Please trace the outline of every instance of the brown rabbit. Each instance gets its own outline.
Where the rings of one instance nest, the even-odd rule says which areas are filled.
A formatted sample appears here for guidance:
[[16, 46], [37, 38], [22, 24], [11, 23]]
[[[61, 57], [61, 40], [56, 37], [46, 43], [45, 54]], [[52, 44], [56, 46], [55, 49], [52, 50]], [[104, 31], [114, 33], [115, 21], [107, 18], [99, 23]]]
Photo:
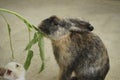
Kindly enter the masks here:
[[[51, 16], [51, 17], [44, 20], [42, 22], [39, 26], [40, 31], [41, 31], [51, 40], [55, 57], [56, 60], [60, 68], [59, 79], [60, 80], [104, 80], [107, 73], [108, 73], [109, 69], [109, 59], [106, 48], [105, 47], [102, 41], [98, 36], [91, 32], [94, 28], [93, 27], [90, 23], [77, 19], [61, 19], [55, 16]], [[75, 77], [71, 77], [72, 73], [73, 72], [75, 73]]]

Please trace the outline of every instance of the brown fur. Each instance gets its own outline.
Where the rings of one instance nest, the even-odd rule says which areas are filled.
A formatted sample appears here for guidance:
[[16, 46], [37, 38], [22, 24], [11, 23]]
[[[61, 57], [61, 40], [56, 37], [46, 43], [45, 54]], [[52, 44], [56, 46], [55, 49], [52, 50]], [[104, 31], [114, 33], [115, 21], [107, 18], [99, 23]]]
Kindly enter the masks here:
[[[57, 41], [52, 41], [52, 44], [53, 44], [53, 49], [55, 46], [57, 49], [59, 49], [59, 53], [60, 53], [60, 55], [55, 52], [54, 52], [54, 55], [56, 55], [56, 60], [57, 60], [58, 64], [60, 66], [60, 71], [59, 71], [59, 79], [61, 76], [63, 72], [65, 67], [67, 67], [68, 64], [70, 64], [70, 62], [72, 58], [71, 58], [72, 56], [68, 53], [68, 50], [69, 50], [68, 47], [70, 46], [69, 44], [72, 43], [70, 42], [70, 38], [69, 35], [66, 35], [62, 37], [63, 38]], [[57, 57], [57, 55], [59, 55], [59, 58]], [[58, 59], [57, 58], [58, 58]]]

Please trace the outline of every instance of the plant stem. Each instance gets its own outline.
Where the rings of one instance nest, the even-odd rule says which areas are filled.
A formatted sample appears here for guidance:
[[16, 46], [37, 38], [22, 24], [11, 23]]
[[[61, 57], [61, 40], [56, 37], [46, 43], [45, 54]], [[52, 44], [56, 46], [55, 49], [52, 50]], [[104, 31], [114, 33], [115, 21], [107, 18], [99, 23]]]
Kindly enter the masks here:
[[[26, 24], [28, 28], [28, 31], [29, 35], [28, 33], [29, 37], [29, 42], [30, 40], [30, 28], [32, 28], [32, 27], [29, 21], [27, 21], [24, 17], [17, 13], [9, 10], [0, 8], [0, 12], [1, 11], [13, 14], [15, 15], [20, 19]], [[29, 24], [29, 25], [28, 26], [28, 24]]]
[[[44, 35], [38, 28], [31, 24], [30, 23], [29, 21], [24, 18], [24, 17], [17, 13], [6, 9], [0, 8], [1, 13], [2, 12], [5, 12], [10, 13], [15, 15], [20, 19], [26, 24], [28, 28], [32, 28], [37, 31]], [[27, 30], [30, 31], [30, 30], [31, 29]]]
[[29, 41], [30, 43], [31, 39], [30, 29], [28, 27], [28, 31], [29, 35], [28, 33], [29, 37]]
[[[17, 13], [6, 9], [0, 8], [0, 12], [1, 11], [13, 14], [20, 18], [20, 19], [24, 21], [25, 20], [26, 20], [24, 17]], [[28, 22], [28, 21], [27, 20], [27, 22]]]

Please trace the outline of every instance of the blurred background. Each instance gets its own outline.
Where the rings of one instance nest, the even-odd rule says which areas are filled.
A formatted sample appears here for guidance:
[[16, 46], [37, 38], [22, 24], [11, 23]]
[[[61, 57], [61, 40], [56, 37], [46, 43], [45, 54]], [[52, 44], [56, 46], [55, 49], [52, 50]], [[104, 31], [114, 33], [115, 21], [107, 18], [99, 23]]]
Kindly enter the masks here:
[[[26, 18], [33, 24], [37, 26], [42, 20], [52, 15], [56, 15], [62, 18], [79, 18], [86, 21], [89, 21], [94, 27], [95, 28], [93, 32], [100, 36], [103, 41], [107, 47], [110, 59], [110, 70], [105, 80], [120, 80], [120, 48], [120, 0], [0, 0], [0, 8], [3, 8], [11, 10], [17, 12], [22, 15]], [[26, 80], [57, 80], [58, 75], [57, 75], [59, 70], [58, 66], [54, 58], [51, 45], [50, 40], [45, 38], [45, 69], [42, 73], [38, 74], [38, 72], [40, 68], [41, 61], [39, 57], [39, 53], [38, 48], [36, 45], [33, 47], [34, 53], [34, 57], [33, 57], [31, 65], [26, 75]], [[12, 40], [15, 56], [15, 61], [24, 64], [26, 56], [27, 56], [27, 52], [24, 51], [26, 44], [27, 46], [28, 40], [28, 33], [25, 24], [13, 15], [5, 13], [4, 14], [10, 23], [12, 30]], [[11, 61], [11, 53], [9, 45], [9, 40], [7, 28], [6, 24], [3, 19], [0, 15], [0, 66], [2, 66]]]

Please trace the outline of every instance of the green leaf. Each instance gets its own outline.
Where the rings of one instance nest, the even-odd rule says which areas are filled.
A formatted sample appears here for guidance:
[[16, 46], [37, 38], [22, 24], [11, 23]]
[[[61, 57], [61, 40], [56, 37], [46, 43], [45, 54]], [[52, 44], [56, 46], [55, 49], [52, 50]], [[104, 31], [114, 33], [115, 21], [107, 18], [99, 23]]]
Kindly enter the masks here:
[[42, 62], [39, 72], [39, 73], [43, 71], [45, 66], [44, 62]]
[[38, 44], [40, 53], [40, 56], [41, 60], [44, 60], [44, 42], [43, 35], [39, 34], [38, 40]]
[[28, 53], [26, 60], [24, 64], [25, 71], [26, 69], [27, 71], [31, 63], [31, 61], [33, 57], [33, 51], [31, 50], [29, 50]]
[[12, 51], [12, 57], [14, 60], [14, 52], [12, 44], [11, 33], [11, 31], [10, 24], [7, 22], [8, 31], [10, 43], [11, 53]]
[[38, 39], [37, 37], [37, 33], [34, 33], [34, 37], [28, 44], [25, 49], [26, 50], [30, 50], [33, 45], [37, 43]]
[[24, 20], [24, 22], [29, 29], [30, 30], [33, 28], [31, 24], [26, 20]]
[[3, 18], [5, 21], [7, 25], [9, 37], [10, 45], [11, 50], [12, 54], [12, 58], [14, 59], [14, 52], [12, 43], [11, 34], [11, 29], [10, 25], [7, 20], [5, 16], [1, 13], [0, 14]]
[[35, 30], [39, 32], [39, 30], [36, 26], [32, 25], [32, 26]]
[[43, 35], [39, 33], [38, 34], [38, 44], [39, 48], [40, 56], [42, 63], [42, 65], [41, 65], [39, 73], [44, 70], [45, 63], [44, 62], [45, 58], [44, 53], [44, 44]]
[[11, 29], [9, 24], [7, 22], [8, 32], [10, 36], [11, 34]]

